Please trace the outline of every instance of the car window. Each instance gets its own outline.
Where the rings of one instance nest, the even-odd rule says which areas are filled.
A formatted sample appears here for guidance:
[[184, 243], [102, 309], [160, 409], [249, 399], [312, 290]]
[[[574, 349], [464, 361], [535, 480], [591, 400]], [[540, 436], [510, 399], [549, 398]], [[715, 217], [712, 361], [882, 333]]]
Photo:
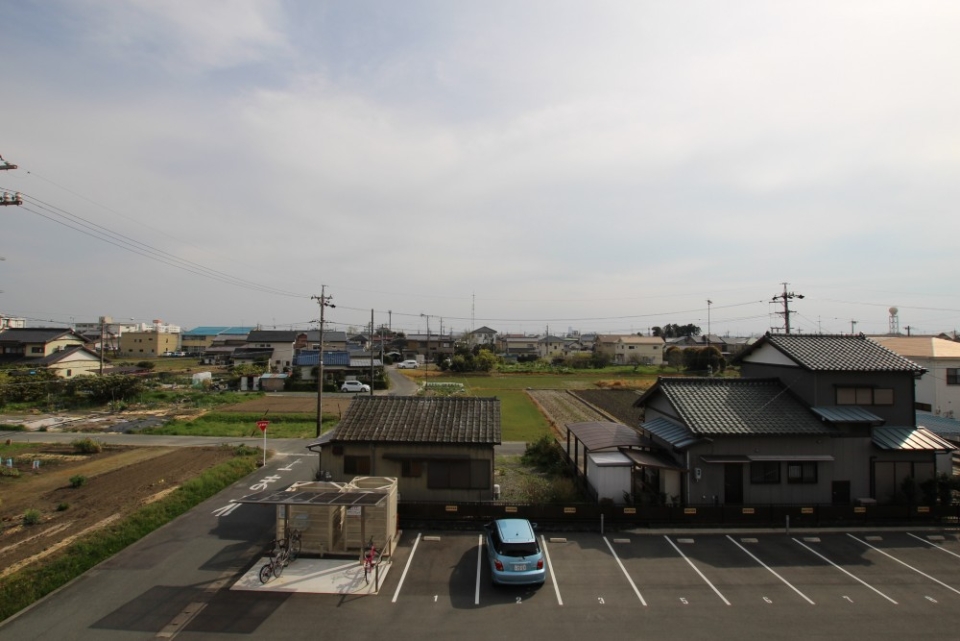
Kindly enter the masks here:
[[525, 557], [534, 556], [539, 553], [539, 549], [535, 541], [530, 542], [518, 543], [501, 543], [499, 552], [502, 556], [511, 557]]

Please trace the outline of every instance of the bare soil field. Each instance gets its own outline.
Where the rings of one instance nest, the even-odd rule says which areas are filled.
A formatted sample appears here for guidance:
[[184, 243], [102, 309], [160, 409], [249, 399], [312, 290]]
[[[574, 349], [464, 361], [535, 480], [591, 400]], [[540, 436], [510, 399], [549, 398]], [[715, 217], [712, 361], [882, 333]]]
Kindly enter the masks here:
[[[227, 406], [220, 407], [215, 411], [222, 412], [259, 413], [273, 412], [278, 413], [316, 413], [317, 404], [316, 397], [306, 396], [266, 396]], [[325, 395], [322, 402], [324, 414], [336, 415], [341, 417], [352, 400], [352, 397], [330, 396]]]
[[[67, 545], [77, 536], [94, 530], [131, 513], [141, 506], [163, 497], [181, 484], [208, 468], [232, 457], [233, 452], [225, 448], [137, 448], [106, 445], [101, 453], [76, 455], [70, 445], [38, 444], [17, 453], [18, 461], [40, 460], [40, 470], [33, 470], [30, 463], [17, 465], [22, 470], [19, 478], [0, 477], [0, 576], [4, 576]], [[28, 510], [39, 511], [39, 521], [32, 525], [24, 524], [24, 514]], [[86, 477], [84, 484], [77, 488], [71, 487], [70, 479], [77, 475]]]

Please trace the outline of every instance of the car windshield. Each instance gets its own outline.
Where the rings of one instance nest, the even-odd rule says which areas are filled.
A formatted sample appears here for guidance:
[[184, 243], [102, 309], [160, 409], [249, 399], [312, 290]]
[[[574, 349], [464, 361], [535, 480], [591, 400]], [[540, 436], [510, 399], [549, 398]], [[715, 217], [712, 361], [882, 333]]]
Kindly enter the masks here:
[[502, 556], [519, 558], [522, 557], [534, 556], [539, 552], [535, 542], [527, 542], [525, 543], [502, 543], [499, 552]]

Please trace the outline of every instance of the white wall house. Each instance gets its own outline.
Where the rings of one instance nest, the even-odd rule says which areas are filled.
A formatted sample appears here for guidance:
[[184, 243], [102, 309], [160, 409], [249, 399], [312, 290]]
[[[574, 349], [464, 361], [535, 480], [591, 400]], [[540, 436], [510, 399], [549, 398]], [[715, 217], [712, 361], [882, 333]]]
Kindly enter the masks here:
[[911, 360], [928, 371], [915, 382], [916, 400], [919, 409], [953, 418], [960, 418], [960, 343], [940, 338], [929, 337], [877, 336], [870, 339]]

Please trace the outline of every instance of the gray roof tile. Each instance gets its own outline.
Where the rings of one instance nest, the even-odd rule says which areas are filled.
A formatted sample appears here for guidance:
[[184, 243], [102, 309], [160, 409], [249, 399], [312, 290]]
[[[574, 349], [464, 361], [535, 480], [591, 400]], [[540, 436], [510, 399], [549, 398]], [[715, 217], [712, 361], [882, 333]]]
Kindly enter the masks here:
[[769, 334], [755, 344], [751, 352], [764, 344], [772, 345], [808, 370], [829, 371], [902, 372], [917, 372], [924, 371], [922, 367], [906, 358], [861, 335], [834, 336], [820, 335], [791, 335]]
[[681, 418], [695, 435], [756, 435], [834, 434], [835, 430], [817, 419], [778, 379], [662, 378], [651, 392], [658, 388], [674, 407]]
[[413, 397], [363, 396], [354, 398], [336, 430], [335, 441], [455, 444], [499, 444], [501, 440], [500, 400], [495, 398], [453, 397]]

